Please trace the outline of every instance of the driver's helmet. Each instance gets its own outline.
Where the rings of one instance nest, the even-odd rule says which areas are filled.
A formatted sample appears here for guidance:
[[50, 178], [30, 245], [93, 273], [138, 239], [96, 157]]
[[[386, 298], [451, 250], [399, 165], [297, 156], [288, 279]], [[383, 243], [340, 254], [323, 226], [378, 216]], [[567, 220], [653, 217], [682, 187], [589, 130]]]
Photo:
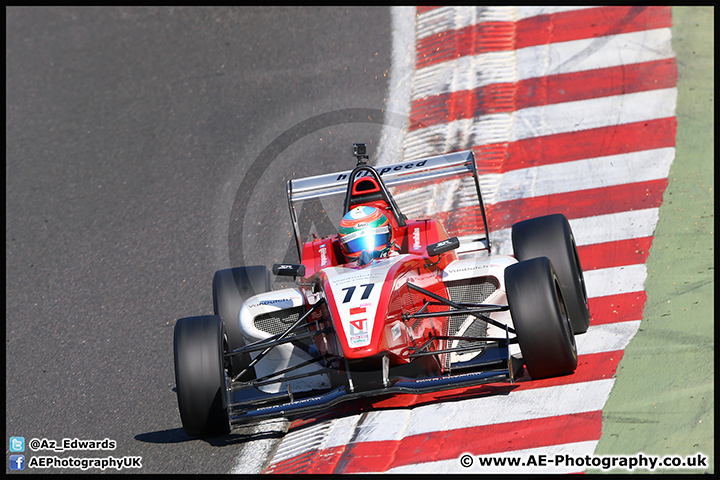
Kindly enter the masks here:
[[392, 230], [389, 220], [380, 209], [368, 206], [359, 206], [350, 210], [342, 219], [340, 223], [339, 234], [343, 252], [348, 260], [357, 260], [363, 251], [368, 251], [376, 259], [388, 251], [392, 241]]

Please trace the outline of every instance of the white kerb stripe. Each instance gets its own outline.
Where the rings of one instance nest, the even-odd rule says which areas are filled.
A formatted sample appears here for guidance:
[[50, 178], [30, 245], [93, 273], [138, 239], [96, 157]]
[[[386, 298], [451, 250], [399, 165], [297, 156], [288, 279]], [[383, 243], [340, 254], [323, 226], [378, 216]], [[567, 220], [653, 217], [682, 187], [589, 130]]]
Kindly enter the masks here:
[[636, 320], [590, 326], [584, 334], [578, 335], [576, 337], [577, 350], [579, 355], [585, 355], [623, 350], [636, 333], [640, 325], [641, 319]]
[[590, 70], [642, 63], [674, 58], [671, 41], [671, 31], [667, 28], [657, 29], [527, 47], [511, 51], [488, 52], [472, 56], [464, 56], [418, 69], [414, 77], [413, 101], [440, 94], [473, 89], [497, 83], [511, 83], [550, 75], [574, 73]]
[[[489, 204], [534, 197], [615, 186], [624, 184], [666, 179], [675, 154], [675, 148], [663, 148], [533, 167], [509, 171], [503, 174], [488, 174], [479, 176], [484, 201]], [[478, 201], [472, 177], [465, 177], [459, 184], [455, 179], [396, 194], [396, 200], [404, 213], [412, 217], [427, 216], [466, 206], [476, 206]]]
[[[652, 208], [648, 209], [638, 210], [573, 219], [569, 220], [577, 245], [581, 246], [612, 242], [652, 236], [656, 227], [659, 216], [659, 208]], [[513, 255], [511, 239], [511, 227], [499, 230], [491, 231], [491, 239], [493, 252], [503, 255]]]
[[639, 292], [644, 290], [644, 282], [647, 277], [647, 268], [645, 264], [630, 265], [603, 269], [591, 270], [584, 272], [584, 275], [588, 297], [592, 298], [613, 295], [635, 292]]
[[675, 153], [675, 148], [656, 149], [547, 165], [510, 171], [503, 174], [494, 203], [532, 197], [571, 192], [667, 178]]
[[[518, 141], [524, 139], [651, 120], [674, 117], [677, 98], [677, 89], [669, 88], [648, 91], [526, 108], [511, 113], [483, 115], [473, 118], [456, 120], [443, 124], [416, 129], [408, 133], [405, 143], [406, 149], [406, 158], [415, 158], [414, 155], [429, 155], [443, 152], [450, 145], [466, 145], [479, 146], [493, 143]], [[489, 124], [495, 126], [489, 130]]]
[[576, 6], [557, 7], [503, 6], [473, 7], [455, 7], [450, 6], [436, 8], [422, 13], [417, 16], [417, 40], [451, 30], [458, 30], [468, 26], [488, 22], [503, 21], [507, 22], [516, 21], [536, 16], [545, 15], [592, 8], [598, 8], [591, 6], [584, 7]]
[[[516, 391], [509, 395], [492, 396], [462, 400], [455, 402], [426, 405], [416, 407], [411, 410], [406, 422], [393, 420], [400, 413], [396, 410], [386, 410], [367, 412], [354, 443], [373, 441], [397, 441], [406, 437], [442, 431], [542, 418], [601, 410], [612, 387], [613, 379], [604, 379], [595, 381]], [[385, 428], [384, 425], [392, 425], [393, 429]]]
[[522, 139], [617, 125], [671, 117], [675, 115], [677, 88], [668, 88], [607, 97], [526, 108], [516, 112], [513, 132], [509, 141], [516, 141]]
[[675, 57], [671, 43], [671, 32], [669, 28], [656, 29], [563, 42], [523, 48], [516, 51], [518, 66], [518, 78], [522, 80], [550, 75], [580, 72], [590, 70], [662, 60]]

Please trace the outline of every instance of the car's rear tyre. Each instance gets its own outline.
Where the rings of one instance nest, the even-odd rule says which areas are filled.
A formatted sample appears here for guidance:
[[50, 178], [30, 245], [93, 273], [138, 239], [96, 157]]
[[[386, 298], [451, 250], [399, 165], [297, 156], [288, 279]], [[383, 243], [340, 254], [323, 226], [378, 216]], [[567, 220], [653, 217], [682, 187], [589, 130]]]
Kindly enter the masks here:
[[[213, 300], [214, 314], [220, 316], [225, 323], [228, 339], [229, 350], [232, 351], [245, 345], [239, 323], [239, 312], [243, 303], [252, 296], [270, 291], [270, 276], [266, 266], [247, 266], [220, 270], [215, 273], [213, 279]], [[231, 364], [231, 373], [233, 377], [240, 373], [251, 361], [250, 354], [246, 354], [233, 356]], [[238, 380], [246, 381], [255, 378], [254, 369], [251, 369]]]
[[546, 257], [550, 259], [556, 271], [562, 287], [564, 296], [574, 333], [579, 334], [586, 332], [590, 321], [590, 317], [587, 294], [583, 272], [581, 267], [573, 234], [568, 221], [563, 214], [555, 214], [518, 222], [512, 226], [512, 241], [514, 254], [518, 262], [538, 257]]
[[505, 273], [506, 292], [511, 315], [523, 359], [530, 376], [535, 379], [557, 376], [573, 372], [577, 366], [577, 350], [574, 336], [564, 301], [559, 279], [549, 259], [544, 256], [517, 263], [506, 268]]
[[230, 426], [227, 405], [226, 388], [227, 384], [223, 354], [227, 347], [227, 339], [222, 319], [217, 316], [199, 316], [182, 318], [177, 321], [174, 331], [174, 358], [176, 386], [179, 410], [183, 427], [189, 436], [213, 436], [224, 435], [230, 432]]

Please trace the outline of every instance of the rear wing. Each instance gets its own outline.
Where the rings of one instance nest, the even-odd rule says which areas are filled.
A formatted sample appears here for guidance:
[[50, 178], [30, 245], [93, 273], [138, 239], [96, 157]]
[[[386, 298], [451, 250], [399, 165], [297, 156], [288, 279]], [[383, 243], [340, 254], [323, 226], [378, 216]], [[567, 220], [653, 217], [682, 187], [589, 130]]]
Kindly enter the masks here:
[[[472, 150], [466, 150], [409, 161], [372, 167], [378, 172], [382, 181], [400, 206], [401, 211], [409, 218], [416, 218], [439, 215], [446, 219], [453, 209], [461, 209], [465, 214], [481, 218], [485, 238], [472, 238], [485, 244], [484, 249], [490, 251], [489, 230], [478, 177], [476, 162]], [[327, 199], [345, 196], [349, 185], [356, 179], [349, 179], [352, 170], [291, 180], [287, 181], [287, 194], [290, 212], [300, 258], [304, 241], [298, 221], [296, 206], [307, 201], [323, 201]], [[330, 223], [340, 224], [338, 219]], [[364, 176], [361, 171], [356, 177]], [[443, 182], [452, 182], [446, 186]]]

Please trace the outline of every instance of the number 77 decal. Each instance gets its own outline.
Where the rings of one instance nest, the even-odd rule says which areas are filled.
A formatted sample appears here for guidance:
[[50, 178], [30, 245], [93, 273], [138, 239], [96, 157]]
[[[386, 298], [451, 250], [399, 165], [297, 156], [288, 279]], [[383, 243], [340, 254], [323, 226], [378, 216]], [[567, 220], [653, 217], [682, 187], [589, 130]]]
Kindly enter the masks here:
[[[356, 286], [352, 286], [341, 289], [346, 292], [343, 303], [347, 303], [350, 302], [355, 292]], [[361, 287], [364, 287], [364, 290], [360, 299], [361, 300], [365, 300], [369, 297], [372, 290], [375, 284], [362, 284]]]

